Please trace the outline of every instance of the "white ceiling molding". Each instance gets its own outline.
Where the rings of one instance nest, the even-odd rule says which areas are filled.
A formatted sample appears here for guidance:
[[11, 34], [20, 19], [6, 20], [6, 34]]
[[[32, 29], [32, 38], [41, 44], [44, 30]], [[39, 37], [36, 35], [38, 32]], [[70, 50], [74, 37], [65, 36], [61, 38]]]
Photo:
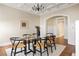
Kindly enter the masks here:
[[42, 15], [50, 13], [51, 11], [54, 12], [60, 10], [64, 8], [70, 7], [71, 6], [75, 4], [67, 3], [40, 3], [44, 5], [45, 9], [44, 11], [36, 13], [32, 10], [32, 8], [34, 5], [34, 3], [2, 3], [5, 5], [10, 7], [15, 8], [19, 10], [21, 10], [34, 15], [42, 16]]
[[44, 15], [40, 14], [41, 16], [45, 15], [49, 15], [51, 12], [55, 12], [63, 9], [66, 8], [76, 5], [77, 4], [71, 3], [64, 3], [60, 4], [52, 8], [47, 11], [44, 11], [46, 12], [42, 14]]

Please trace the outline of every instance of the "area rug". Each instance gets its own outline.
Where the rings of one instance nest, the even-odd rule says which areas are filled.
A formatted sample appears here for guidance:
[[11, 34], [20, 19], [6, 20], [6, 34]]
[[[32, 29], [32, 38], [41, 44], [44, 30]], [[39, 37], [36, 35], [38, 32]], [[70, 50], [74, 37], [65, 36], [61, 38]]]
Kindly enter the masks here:
[[[53, 46], [53, 53], [51, 53], [51, 49], [49, 47], [48, 51], [49, 49], [49, 56], [59, 56], [63, 51], [66, 47], [66, 46], [58, 44], [56, 44], [56, 51]], [[11, 55], [11, 48], [9, 48], [5, 50], [8, 57], [9, 56]], [[21, 53], [16, 54], [16, 56], [25, 56], [23, 51], [22, 53], [21, 51]], [[40, 54], [41, 53], [37, 52], [36, 53], [34, 56], [41, 56], [40, 55]], [[33, 52], [32, 54], [32, 52], [28, 54], [26, 55], [28, 56], [33, 56]], [[42, 55], [43, 56], [47, 56], [47, 53], [45, 51]], [[20, 49], [17, 49], [18, 52]]]

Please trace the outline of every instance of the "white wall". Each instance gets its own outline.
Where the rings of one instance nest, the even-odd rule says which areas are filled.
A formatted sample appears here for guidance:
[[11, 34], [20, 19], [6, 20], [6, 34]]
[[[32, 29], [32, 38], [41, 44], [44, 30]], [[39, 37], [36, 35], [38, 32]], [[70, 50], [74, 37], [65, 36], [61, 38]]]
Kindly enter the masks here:
[[46, 33], [54, 33], [54, 32], [55, 23], [54, 25], [55, 21], [54, 20], [56, 19], [49, 19], [48, 21], [47, 19], [46, 28]]
[[67, 39], [68, 39], [68, 21], [67, 16], [65, 16], [64, 21], [64, 38]]
[[[34, 16], [34, 15], [28, 14], [22, 11], [19, 11], [20, 10], [14, 9], [14, 8], [7, 7], [3, 5], [0, 5], [0, 46], [1, 44], [8, 43], [9, 42], [9, 38], [13, 36], [22, 36], [22, 34], [24, 34], [24, 33], [34, 33], [35, 32], [35, 26], [39, 26], [40, 25], [39, 17], [38, 16]], [[23, 20], [28, 23], [28, 28], [27, 27], [26, 28], [23, 28], [21, 27], [21, 22]], [[29, 22], [29, 23], [28, 22]]]
[[40, 37], [45, 37], [46, 35], [46, 19], [45, 19], [42, 17], [40, 17]]
[[60, 18], [62, 19], [57, 19], [57, 36], [60, 37], [64, 36], [64, 18]]
[[66, 18], [59, 16], [61, 17], [56, 17], [58, 16], [54, 17], [53, 17], [47, 20], [46, 23], [47, 21], [46, 25], [46, 29], [47, 31], [45, 32], [49, 33], [52, 33], [58, 37], [63, 36], [64, 36], [64, 19]]
[[[46, 18], [47, 19], [51, 17], [58, 16], [67, 16], [68, 18], [68, 36], [67, 40], [68, 38], [68, 43], [71, 44], [75, 45], [75, 20], [79, 19], [79, 5], [77, 5], [67, 8], [64, 9], [59, 11], [53, 12], [52, 11], [48, 14], [45, 14], [44, 16], [44, 20]], [[43, 25], [43, 27], [44, 27], [44, 26]]]
[[75, 28], [76, 30], [75, 29], [76, 37], [76, 55], [79, 56], [79, 21], [78, 19], [75, 23]]

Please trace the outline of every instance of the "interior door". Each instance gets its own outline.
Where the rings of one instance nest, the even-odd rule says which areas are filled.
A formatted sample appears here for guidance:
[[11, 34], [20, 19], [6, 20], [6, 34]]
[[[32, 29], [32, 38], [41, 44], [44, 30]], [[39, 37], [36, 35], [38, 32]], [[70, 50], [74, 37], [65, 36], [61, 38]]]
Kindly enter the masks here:
[[57, 20], [57, 36], [58, 40], [57, 38], [57, 43], [64, 44], [64, 21], [62, 20]]
[[58, 23], [57, 25], [58, 29], [58, 37], [60, 37], [64, 36], [64, 20], [58, 20], [57, 24]]

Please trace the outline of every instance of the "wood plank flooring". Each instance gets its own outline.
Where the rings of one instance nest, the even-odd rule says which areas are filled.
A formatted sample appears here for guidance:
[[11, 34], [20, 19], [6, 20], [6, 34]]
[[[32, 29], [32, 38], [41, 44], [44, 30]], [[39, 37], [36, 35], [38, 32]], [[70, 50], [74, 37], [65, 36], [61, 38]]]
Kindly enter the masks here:
[[[62, 37], [57, 38], [56, 41], [57, 44], [61, 44], [66, 46], [66, 47], [62, 53], [61, 52], [60, 56], [71, 56], [73, 52], [75, 55], [75, 46], [73, 45], [69, 45], [66, 39], [65, 40], [63, 35]], [[11, 45], [7, 45], [9, 46], [0, 47], [0, 56], [6, 56], [5, 48], [6, 49], [8, 48], [11, 47]]]

